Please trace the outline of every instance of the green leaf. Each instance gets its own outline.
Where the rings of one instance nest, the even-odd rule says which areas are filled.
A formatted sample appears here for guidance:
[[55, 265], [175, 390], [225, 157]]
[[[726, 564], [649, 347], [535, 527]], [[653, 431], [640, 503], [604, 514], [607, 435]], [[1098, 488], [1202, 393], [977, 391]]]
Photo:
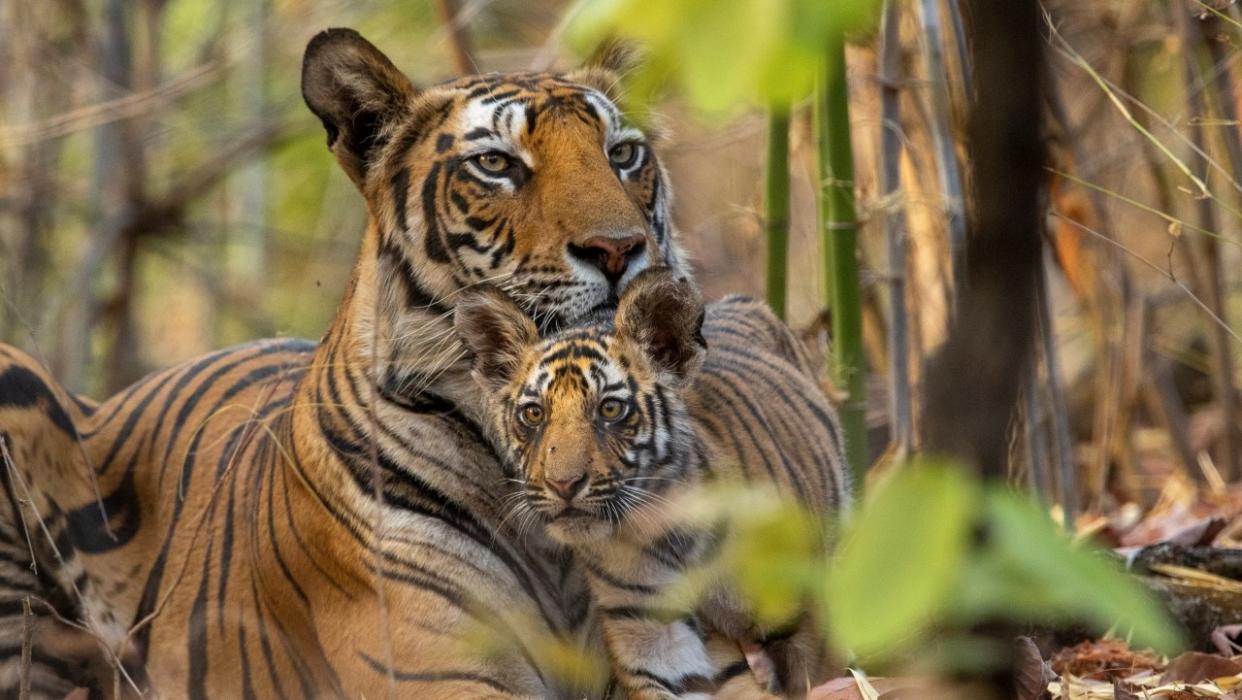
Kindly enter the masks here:
[[838, 649], [848, 650], [862, 657], [879, 659], [897, 654], [940, 619], [955, 588], [968, 546], [970, 526], [976, 515], [977, 490], [971, 479], [960, 470], [939, 464], [926, 462], [911, 466], [879, 486], [848, 528], [828, 574], [825, 592], [830, 632]]
[[964, 576], [957, 609], [972, 617], [1001, 616], [1013, 620], [1050, 621], [1087, 621], [1101, 631], [1116, 627], [1122, 635], [1167, 654], [1181, 647], [1181, 640], [1163, 609], [1131, 575], [1127, 574], [1110, 554], [1087, 544], [1073, 545], [1060, 535], [1043, 512], [1031, 501], [1010, 491], [995, 491], [986, 496], [988, 544]]

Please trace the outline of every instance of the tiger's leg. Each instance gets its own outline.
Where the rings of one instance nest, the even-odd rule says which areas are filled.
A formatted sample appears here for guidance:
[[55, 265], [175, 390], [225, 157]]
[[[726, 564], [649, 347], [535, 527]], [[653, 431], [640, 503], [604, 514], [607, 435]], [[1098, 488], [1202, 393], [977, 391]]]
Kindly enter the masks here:
[[697, 628], [687, 618], [668, 620], [661, 613], [634, 606], [604, 606], [602, 624], [606, 644], [617, 680], [630, 700], [669, 700], [677, 698], [710, 698], [710, 684], [715, 668]]
[[745, 656], [736, 643], [718, 635], [705, 638], [700, 626], [689, 617], [671, 619], [662, 611], [647, 610], [640, 607], [604, 607], [604, 634], [617, 679], [631, 700], [661, 700], [699, 698], [730, 698], [734, 700], [769, 700], [779, 697], [770, 693], [751, 672]]
[[813, 616], [803, 615], [797, 622], [778, 634], [769, 636], [764, 642], [764, 648], [771, 658], [781, 691], [789, 697], [805, 697], [810, 689], [827, 680], [829, 660], [825, 641]]

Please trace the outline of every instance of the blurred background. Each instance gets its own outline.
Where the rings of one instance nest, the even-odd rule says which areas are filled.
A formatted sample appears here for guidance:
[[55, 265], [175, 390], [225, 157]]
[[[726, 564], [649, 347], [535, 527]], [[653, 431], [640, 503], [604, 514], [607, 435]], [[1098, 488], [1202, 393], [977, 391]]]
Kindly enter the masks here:
[[[321, 127], [302, 103], [298, 87], [301, 53], [309, 37], [328, 26], [354, 26], [421, 84], [466, 73], [576, 64], [564, 41], [569, 3], [555, 0], [0, 0], [0, 339], [31, 351], [73, 390], [104, 397], [149, 371], [219, 347], [267, 335], [319, 338], [335, 310], [366, 218], [362, 199], [328, 154]], [[1014, 432], [1012, 473], [1024, 480], [1033, 446], [1053, 453], [1062, 438], [1085, 504], [1098, 512], [1124, 502], [1153, 503], [1171, 478], [1212, 489], [1236, 474], [1239, 283], [1242, 151], [1233, 82], [1240, 29], [1233, 4], [1060, 0], [1046, 4], [1050, 71], [1047, 282], [1051, 323], [1041, 371], [1054, 370]], [[897, 4], [898, 42], [884, 45], [900, 76], [881, 77], [881, 43], [875, 28], [852, 37], [847, 56], [862, 273], [864, 343], [871, 375], [867, 410], [873, 457], [882, 458], [887, 443], [890, 280], [905, 277], [910, 382], [916, 397], [923, 361], [943, 340], [952, 297], [950, 230], [964, 208], [942, 171], [965, 178], [963, 61], [953, 31], [955, 2], [936, 10], [944, 39], [928, 41], [928, 16], [915, 3]], [[653, 103], [674, 188], [676, 219], [708, 298], [732, 292], [763, 295], [765, 256], [763, 178], [767, 114], [741, 105], [705, 113], [672, 88]], [[809, 110], [794, 105], [790, 131], [789, 322], [822, 350], [827, 344], [823, 273], [815, 220], [815, 154]], [[900, 188], [880, 192], [881, 91], [897, 90]], [[908, 258], [903, 270], [890, 269], [883, 222], [896, 212], [905, 216]]]

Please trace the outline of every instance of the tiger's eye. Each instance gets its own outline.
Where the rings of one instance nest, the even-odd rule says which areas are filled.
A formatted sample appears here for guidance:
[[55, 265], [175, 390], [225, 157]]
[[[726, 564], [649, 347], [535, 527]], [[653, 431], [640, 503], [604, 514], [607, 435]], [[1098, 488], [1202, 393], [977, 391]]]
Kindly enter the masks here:
[[486, 172], [494, 174], [502, 173], [511, 167], [511, 159], [507, 156], [498, 152], [487, 152], [475, 157], [474, 160], [477, 165]]
[[609, 159], [615, 165], [623, 167], [631, 164], [637, 154], [638, 148], [633, 142], [624, 142], [613, 146], [609, 151]]
[[544, 411], [542, 407], [536, 404], [529, 404], [519, 409], [519, 419], [522, 424], [528, 427], [535, 428], [542, 424], [544, 417]]
[[622, 419], [627, 414], [627, 406], [623, 401], [613, 398], [602, 401], [598, 409], [600, 417], [607, 421], [616, 421]]

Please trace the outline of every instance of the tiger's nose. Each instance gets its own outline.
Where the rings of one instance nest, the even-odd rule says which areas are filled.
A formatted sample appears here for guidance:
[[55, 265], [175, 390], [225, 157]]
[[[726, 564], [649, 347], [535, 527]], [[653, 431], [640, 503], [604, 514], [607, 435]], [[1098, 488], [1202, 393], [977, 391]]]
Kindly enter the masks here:
[[566, 501], [570, 501], [583, 490], [589, 477], [584, 473], [572, 478], [564, 480], [547, 479], [545, 483], [552, 490]]
[[603, 236], [593, 236], [579, 243], [570, 242], [568, 246], [570, 255], [599, 269], [611, 283], [616, 283], [624, 273], [630, 262], [643, 252], [646, 241], [645, 236], [639, 234], [618, 238]]

